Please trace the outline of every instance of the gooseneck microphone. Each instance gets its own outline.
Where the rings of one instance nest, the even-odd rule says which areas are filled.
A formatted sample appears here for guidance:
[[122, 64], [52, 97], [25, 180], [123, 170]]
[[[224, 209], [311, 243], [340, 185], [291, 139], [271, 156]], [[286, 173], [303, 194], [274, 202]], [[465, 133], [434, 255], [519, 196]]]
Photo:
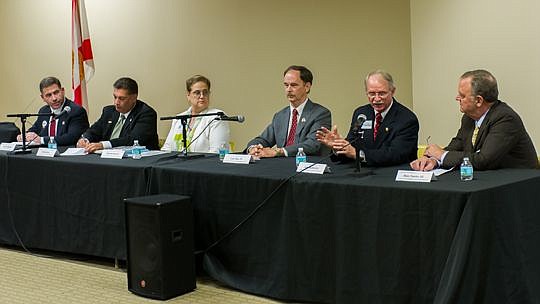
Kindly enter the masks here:
[[241, 115], [234, 116], [230, 116], [222, 115], [224, 116], [217, 117], [216, 120], [227, 121], [235, 121], [241, 123], [243, 123], [245, 121], [245, 117]]
[[358, 130], [363, 124], [367, 119], [366, 115], [364, 114], [359, 114], [355, 123], [353, 129], [354, 132], [358, 131]]
[[55, 119], [58, 118], [63, 115], [70, 112], [71, 111], [71, 107], [69, 106], [65, 106], [63, 110], [57, 115], [53, 115], [53, 116]]

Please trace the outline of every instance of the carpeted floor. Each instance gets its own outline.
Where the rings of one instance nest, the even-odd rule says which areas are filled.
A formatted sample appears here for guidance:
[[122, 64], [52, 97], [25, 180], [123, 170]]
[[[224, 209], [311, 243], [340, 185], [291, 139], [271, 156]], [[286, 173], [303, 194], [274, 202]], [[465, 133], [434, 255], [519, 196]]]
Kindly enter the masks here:
[[97, 261], [77, 261], [60, 258], [49, 258], [39, 257], [8, 247], [0, 247], [0, 303], [22, 303], [26, 304], [33, 303], [143, 303], [217, 303], [221, 304], [230, 303], [284, 303], [243, 293], [226, 287], [207, 277], [197, 279], [197, 289], [190, 293], [165, 301], [160, 301], [148, 299], [133, 294], [127, 290], [127, 278], [125, 270], [115, 268], [112, 262], [108, 263]]

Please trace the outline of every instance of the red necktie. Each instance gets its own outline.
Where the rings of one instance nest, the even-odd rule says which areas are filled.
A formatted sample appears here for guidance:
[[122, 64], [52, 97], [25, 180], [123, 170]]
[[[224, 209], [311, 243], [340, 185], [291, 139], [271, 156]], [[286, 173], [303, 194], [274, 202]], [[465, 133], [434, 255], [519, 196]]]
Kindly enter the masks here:
[[294, 144], [295, 135], [297, 126], [297, 122], [298, 112], [296, 109], [293, 109], [293, 115], [292, 119], [291, 126], [287, 140], [286, 145], [287, 146]]
[[56, 130], [56, 119], [52, 118], [50, 124], [49, 135], [50, 137], [55, 136]]
[[380, 125], [382, 121], [382, 117], [381, 113], [377, 113], [375, 119], [375, 126], [373, 132], [373, 136], [375, 141], [376, 139]]

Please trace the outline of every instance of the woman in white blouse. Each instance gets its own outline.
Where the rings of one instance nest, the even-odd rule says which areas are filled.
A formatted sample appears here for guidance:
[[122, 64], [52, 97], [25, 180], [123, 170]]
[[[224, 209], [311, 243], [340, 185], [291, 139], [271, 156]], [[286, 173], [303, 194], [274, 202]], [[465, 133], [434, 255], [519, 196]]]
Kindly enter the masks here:
[[[204, 116], [188, 119], [187, 128], [187, 144], [189, 152], [202, 152], [217, 153], [220, 145], [229, 143], [229, 127], [226, 121], [215, 120], [216, 116]], [[200, 75], [196, 75], [186, 80], [187, 97], [190, 107], [184, 112], [177, 115], [216, 113], [222, 110], [209, 108], [210, 96], [210, 80]], [[173, 120], [172, 125], [165, 142], [161, 149], [165, 151], [183, 151], [182, 136], [182, 124], [180, 120]]]

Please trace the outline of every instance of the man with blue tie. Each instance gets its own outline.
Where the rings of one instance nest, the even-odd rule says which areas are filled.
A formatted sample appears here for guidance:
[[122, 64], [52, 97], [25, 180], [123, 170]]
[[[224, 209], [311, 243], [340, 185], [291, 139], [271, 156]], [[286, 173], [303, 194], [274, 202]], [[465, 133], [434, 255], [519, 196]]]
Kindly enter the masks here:
[[313, 76], [310, 70], [303, 66], [289, 66], [284, 73], [284, 87], [287, 98], [290, 104], [275, 114], [271, 123], [260, 135], [249, 142], [245, 152], [258, 157], [268, 157], [295, 156], [300, 146], [307, 155], [318, 155], [322, 154], [321, 145], [314, 136], [318, 128], [331, 126], [331, 114], [328, 109], [318, 104], [311, 101], [308, 97], [313, 81]]
[[317, 132], [317, 139], [325, 145], [331, 148], [335, 152], [334, 160], [348, 161], [357, 159], [367, 166], [389, 166], [407, 163], [416, 158], [419, 127], [419, 123], [415, 114], [396, 100], [394, 96], [396, 90], [392, 76], [383, 70], [376, 70], [367, 75], [364, 82], [366, 93], [369, 103], [358, 108], [354, 112], [349, 132], [345, 139], [340, 136], [335, 125], [332, 130], [324, 128]]
[[[60, 146], [74, 145], [77, 141], [82, 133], [88, 128], [89, 124], [86, 110], [65, 97], [65, 92], [59, 80], [55, 77], [45, 77], [39, 85], [41, 99], [47, 104], [39, 110], [39, 114], [55, 114], [49, 115], [39, 116], [35, 122], [26, 134], [26, 142], [40, 145], [49, 143], [50, 137], [54, 137], [56, 142]], [[22, 142], [22, 136], [18, 135], [17, 140]]]
[[137, 99], [138, 93], [138, 86], [135, 80], [125, 77], [117, 80], [113, 86], [113, 105], [104, 107], [100, 118], [84, 133], [84, 137], [77, 142], [77, 147], [83, 147], [89, 154], [97, 150], [108, 149], [119, 146], [130, 146], [134, 144], [134, 140], [138, 140], [140, 144], [151, 150], [159, 150], [157, 130], [157, 115], [156, 111], [143, 101]]

